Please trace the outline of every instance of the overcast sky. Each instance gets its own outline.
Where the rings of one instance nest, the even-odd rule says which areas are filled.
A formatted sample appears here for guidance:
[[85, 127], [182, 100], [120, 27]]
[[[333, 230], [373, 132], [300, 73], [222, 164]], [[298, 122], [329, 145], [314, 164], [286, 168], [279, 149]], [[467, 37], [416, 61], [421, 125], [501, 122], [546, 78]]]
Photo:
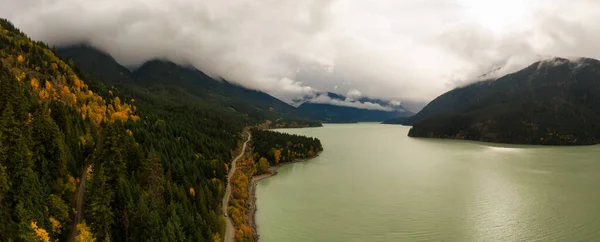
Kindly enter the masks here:
[[34, 39], [44, 41], [52, 45], [86, 42], [111, 54], [122, 64], [129, 66], [139, 65], [146, 60], [163, 57], [178, 63], [191, 64], [212, 75], [219, 76], [251, 88], [261, 89], [288, 101], [315, 91], [333, 91], [343, 94], [356, 91], [362, 95], [400, 100], [428, 101], [456, 86], [471, 82], [481, 75], [500, 66], [499, 74], [515, 71], [538, 60], [551, 56], [600, 58], [600, 0], [594, 0], [123, 0], [0, 0], [0, 17], [7, 18]]

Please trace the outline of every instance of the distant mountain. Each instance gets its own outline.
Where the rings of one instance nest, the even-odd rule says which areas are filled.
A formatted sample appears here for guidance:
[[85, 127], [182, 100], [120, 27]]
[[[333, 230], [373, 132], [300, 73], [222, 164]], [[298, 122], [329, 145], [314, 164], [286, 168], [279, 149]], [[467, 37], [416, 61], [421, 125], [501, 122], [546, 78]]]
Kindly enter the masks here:
[[[393, 105], [388, 101], [363, 97], [356, 100], [350, 100], [342, 95], [329, 92], [317, 94], [317, 99], [320, 95], [328, 97], [331, 102], [315, 102], [314, 99], [307, 98], [298, 108], [299, 112], [309, 117], [323, 122], [334, 123], [374, 122], [378, 122], [399, 117], [406, 117], [414, 114], [399, 105]], [[370, 104], [371, 107], [378, 105], [379, 109], [372, 108], [367, 110], [366, 104]], [[364, 108], [351, 106], [353, 104], [360, 105], [364, 105]], [[338, 104], [337, 106], [334, 102]]]
[[312, 121], [298, 112], [294, 107], [264, 92], [248, 89], [225, 80], [216, 80], [193, 67], [178, 65], [174, 63], [162, 60], [152, 60], [145, 63], [134, 71], [130, 71], [116, 62], [110, 55], [87, 45], [76, 45], [57, 49], [59, 53], [66, 59], [72, 59], [80, 67], [104, 83], [123, 86], [132, 97], [139, 97], [149, 94], [161, 96], [178, 104], [180, 99], [188, 100], [189, 104], [204, 109], [229, 115], [244, 117], [250, 123], [261, 123], [268, 120], [275, 126], [279, 127], [314, 126], [321, 126], [318, 122]]
[[129, 69], [119, 64], [108, 54], [93, 48], [86, 45], [77, 45], [66, 48], [59, 48], [59, 54], [63, 57], [76, 61], [78, 66], [83, 67], [90, 70], [93, 75], [98, 79], [112, 85], [130, 82], [133, 82], [133, 78]]
[[538, 62], [518, 72], [493, 80], [483, 81], [449, 91], [434, 100], [415, 116], [404, 120], [403, 123], [414, 125], [408, 135], [414, 137], [451, 138], [507, 143], [554, 145], [584, 145], [600, 143], [600, 61], [592, 59], [569, 60], [560, 58], [555, 58]]

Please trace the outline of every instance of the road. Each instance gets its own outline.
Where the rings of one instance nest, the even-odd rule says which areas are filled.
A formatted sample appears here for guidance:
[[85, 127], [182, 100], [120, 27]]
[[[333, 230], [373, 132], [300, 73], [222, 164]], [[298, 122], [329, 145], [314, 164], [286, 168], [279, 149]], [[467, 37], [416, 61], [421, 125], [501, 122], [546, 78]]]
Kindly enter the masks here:
[[[244, 156], [247, 144], [251, 139], [251, 134], [247, 131], [248, 137], [244, 143], [241, 152], [231, 163], [231, 167], [228, 174], [227, 179], [227, 184], [226, 191], [224, 197], [222, 201], [222, 211], [226, 213], [227, 211], [231, 190], [230, 182], [232, 177], [235, 172], [236, 167], [236, 163], [240, 158]], [[234, 227], [230, 217], [228, 215], [226, 218], [226, 227], [224, 239], [224, 242], [234, 242]]]
[[84, 167], [80, 181], [79, 187], [77, 188], [76, 207], [76, 214], [73, 221], [71, 228], [71, 233], [67, 241], [75, 241], [76, 236], [80, 233], [77, 232], [79, 232], [76, 227], [80, 222], [82, 214], [82, 210], [83, 200], [85, 190], [85, 186], [87, 178], [87, 173], [88, 167], [92, 164], [86, 161], [85, 160], [86, 165]]
[[[83, 200], [85, 189], [87, 170], [90, 164], [88, 164], [84, 167], [79, 186], [77, 190], [76, 207], [76, 214], [74, 220], [72, 224], [71, 233], [69, 237], [68, 236], [68, 241], [74, 241], [78, 233], [76, 226], [80, 223], [82, 211]], [[226, 191], [224, 197], [222, 201], [222, 211], [226, 212], [228, 207], [229, 199], [231, 192], [230, 180], [234, 173], [236, 168], [236, 163], [240, 158], [244, 156], [247, 144], [251, 139], [251, 133], [247, 132], [248, 136], [247, 140], [244, 143], [240, 154], [232, 161], [231, 166], [227, 178], [227, 186]], [[226, 219], [226, 229], [225, 233], [224, 242], [234, 242], [234, 229], [233, 224], [229, 216]]]

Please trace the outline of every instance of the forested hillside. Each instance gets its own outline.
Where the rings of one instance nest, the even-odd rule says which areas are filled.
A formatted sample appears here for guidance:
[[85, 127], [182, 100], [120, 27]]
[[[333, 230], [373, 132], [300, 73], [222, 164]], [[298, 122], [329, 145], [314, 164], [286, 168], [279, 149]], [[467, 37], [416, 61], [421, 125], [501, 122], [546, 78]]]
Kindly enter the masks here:
[[225, 162], [229, 161], [245, 121], [237, 119], [225, 119], [211, 112], [182, 104], [170, 103], [151, 93], [143, 93], [139, 101], [123, 97], [118, 90], [106, 86], [81, 72], [70, 63], [63, 61], [42, 43], [32, 41], [5, 20], [0, 20], [0, 86], [0, 211], [0, 241], [15, 240], [37, 241], [66, 240], [71, 231], [71, 225], [76, 214], [76, 191], [84, 170], [87, 174], [87, 185], [85, 189], [83, 219], [77, 227], [80, 231], [79, 238], [94, 238], [99, 241], [146, 241], [151, 240], [174, 241], [218, 241], [223, 229], [219, 203], [222, 196], [226, 172]]
[[524, 69], [497, 79], [480, 82], [452, 90], [435, 99], [409, 121], [414, 125], [408, 136], [463, 139], [507, 143], [554, 145], [586, 145], [600, 143], [600, 61], [586, 58], [572, 59], [553, 58], [535, 63]]
[[225, 80], [216, 80], [191, 66], [183, 66], [164, 60], [152, 60], [145, 63], [134, 71], [130, 71], [116, 62], [111, 56], [92, 47], [84, 45], [77, 45], [57, 49], [59, 53], [67, 59], [72, 59], [87, 72], [92, 74], [103, 82], [118, 87], [128, 96], [138, 99], [142, 96], [153, 95], [157, 103], [165, 101], [169, 103], [164, 105], [185, 105], [217, 114], [221, 117], [226, 117], [244, 121], [249, 124], [262, 123], [269, 121], [272, 127], [294, 127], [321, 126], [319, 122], [313, 121], [300, 113], [292, 106], [261, 91], [251, 90]]
[[[133, 74], [98, 57], [102, 65], [108, 65], [115, 73], [104, 73], [100, 78], [116, 78], [113, 82], [98, 79], [76, 66], [75, 62], [63, 60], [43, 43], [32, 41], [6, 20], [0, 20], [0, 222], [0, 241], [62, 241], [66, 240], [87, 241], [221, 241], [224, 230], [220, 201], [223, 197], [231, 154], [238, 145], [243, 127], [270, 124], [274, 126], [303, 126], [320, 124], [284, 112], [288, 107], [272, 100], [268, 95], [212, 80], [211, 85], [228, 85], [239, 89], [235, 95], [264, 100], [256, 104], [245, 104], [233, 98], [228, 90], [197, 92], [188, 89], [194, 85], [191, 78], [182, 87], [175, 82], [172, 87], [166, 82], [159, 84], [137, 84]], [[319, 152], [320, 146], [313, 142], [312, 149], [295, 152]], [[166, 72], [189, 70], [175, 68]], [[296, 142], [297, 137], [291, 137], [291, 142]], [[299, 154], [287, 152], [294, 157]]]

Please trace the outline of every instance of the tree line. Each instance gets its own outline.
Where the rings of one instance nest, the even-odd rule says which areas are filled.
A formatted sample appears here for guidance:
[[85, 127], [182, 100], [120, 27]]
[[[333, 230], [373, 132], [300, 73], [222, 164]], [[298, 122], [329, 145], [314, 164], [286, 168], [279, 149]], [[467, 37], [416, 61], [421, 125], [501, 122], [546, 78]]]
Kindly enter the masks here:
[[267, 161], [270, 166], [293, 161], [297, 159], [312, 158], [324, 149], [319, 139], [304, 136], [288, 134], [270, 130], [252, 129], [253, 139], [253, 147], [255, 156], [258, 160], [259, 166], [261, 173], [266, 172], [266, 167], [264, 160], [261, 165], [262, 158]]
[[0, 241], [13, 240], [35, 241], [66, 240], [71, 231], [71, 224], [75, 215], [76, 191], [85, 168], [88, 174], [82, 223], [76, 226], [80, 231], [78, 239], [104, 241], [211, 241], [220, 240], [223, 228], [219, 203], [224, 191], [226, 173], [224, 163], [231, 159], [231, 151], [239, 138], [239, 133], [247, 123], [234, 119], [225, 119], [200, 108], [172, 103], [162, 97], [136, 89], [117, 89], [107, 86], [75, 67], [73, 62], [63, 60], [43, 43], [32, 41], [8, 21], [0, 19], [0, 171]]
[[[241, 118], [218, 109], [195, 104], [196, 98], [177, 90], [161, 91], [134, 85], [108, 86], [85, 72], [72, 61], [63, 59], [44, 43], [33, 41], [7, 21], [0, 19], [0, 224], [0, 240], [47, 241], [66, 240], [74, 228], [79, 231], [76, 241], [221, 241], [224, 228], [220, 204], [226, 184], [227, 166], [232, 157], [231, 152], [239, 142], [243, 128], [265, 119], [258, 117]], [[313, 156], [322, 149], [319, 141], [255, 130], [255, 152], [273, 164]], [[86, 173], [82, 212], [76, 210], [77, 197], [76, 192]], [[79, 212], [83, 214], [81, 222], [72, 226], [75, 216]], [[298, 125], [292, 120], [283, 119], [274, 123]], [[250, 159], [248, 169], [256, 169], [256, 163]]]
[[250, 226], [250, 201], [249, 192], [251, 188], [251, 181], [253, 177], [270, 172], [270, 167], [304, 158], [310, 158], [316, 156], [323, 148], [319, 139], [296, 135], [287, 134], [279, 132], [260, 129], [261, 128], [251, 128], [252, 135], [251, 152], [237, 162], [237, 168], [231, 179], [231, 183], [232, 190], [228, 208], [228, 213], [232, 220], [235, 228], [235, 241], [243, 242], [256, 241], [257, 237]]

